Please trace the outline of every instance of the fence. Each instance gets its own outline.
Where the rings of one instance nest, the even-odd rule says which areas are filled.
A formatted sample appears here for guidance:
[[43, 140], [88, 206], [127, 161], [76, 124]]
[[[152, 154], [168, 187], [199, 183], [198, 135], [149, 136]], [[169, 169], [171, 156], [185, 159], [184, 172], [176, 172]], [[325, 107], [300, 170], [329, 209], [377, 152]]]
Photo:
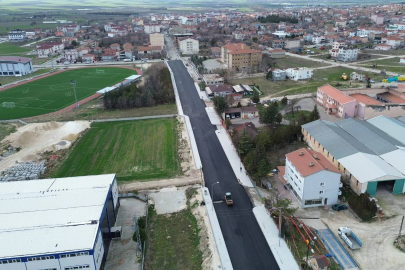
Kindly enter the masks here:
[[[144, 242], [142, 253], [142, 257], [141, 270], [144, 270], [145, 256], [146, 248], [146, 244], [148, 240], [147, 233], [146, 234], [146, 238]], [[145, 227], [145, 232], [147, 232], [148, 228], [149, 209], [149, 202], [148, 197], [146, 194], [145, 196], [147, 199], [146, 210]]]

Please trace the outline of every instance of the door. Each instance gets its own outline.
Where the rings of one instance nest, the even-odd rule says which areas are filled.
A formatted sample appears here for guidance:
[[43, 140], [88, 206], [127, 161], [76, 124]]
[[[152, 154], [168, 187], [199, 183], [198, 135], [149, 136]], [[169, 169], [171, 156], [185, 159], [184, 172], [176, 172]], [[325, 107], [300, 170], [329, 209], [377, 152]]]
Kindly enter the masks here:
[[378, 182], [368, 182], [367, 185], [367, 191], [370, 195], [371, 196], [375, 196], [377, 188], [377, 186]]
[[405, 181], [405, 179], [400, 179], [402, 180], [396, 180], [394, 185], [393, 194], [402, 194], [403, 192], [404, 185]]
[[328, 198], [325, 198], [324, 203], [324, 205], [327, 205]]

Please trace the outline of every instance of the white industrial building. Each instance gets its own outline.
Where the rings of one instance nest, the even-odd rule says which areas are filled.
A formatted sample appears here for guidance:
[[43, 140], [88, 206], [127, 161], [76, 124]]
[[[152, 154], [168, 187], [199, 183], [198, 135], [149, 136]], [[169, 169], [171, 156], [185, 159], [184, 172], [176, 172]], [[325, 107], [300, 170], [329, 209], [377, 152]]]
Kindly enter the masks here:
[[117, 182], [114, 174], [51, 179], [8, 182], [0, 183], [0, 270], [60, 270], [83, 269], [96, 270], [103, 269], [112, 237], [112, 231], [118, 212], [119, 204]]
[[342, 193], [339, 189], [342, 185], [340, 181], [341, 175], [338, 169], [321, 154], [317, 152], [304, 148], [302, 148], [286, 155], [286, 162], [284, 179], [290, 184], [292, 192], [301, 206], [302, 208], [336, 204], [338, 201], [338, 196]]
[[9, 41], [12, 42], [21, 42], [27, 40], [27, 36], [25, 31], [18, 29], [14, 29], [16, 30], [13, 30], [8, 33]]
[[31, 59], [26, 57], [12, 56], [0, 56], [0, 76], [21, 76], [29, 74], [33, 72], [32, 60]]
[[198, 54], [199, 52], [199, 42], [197, 39], [189, 38], [185, 38], [187, 39], [180, 40], [178, 41], [179, 45], [179, 48], [182, 54], [190, 55], [193, 54]]

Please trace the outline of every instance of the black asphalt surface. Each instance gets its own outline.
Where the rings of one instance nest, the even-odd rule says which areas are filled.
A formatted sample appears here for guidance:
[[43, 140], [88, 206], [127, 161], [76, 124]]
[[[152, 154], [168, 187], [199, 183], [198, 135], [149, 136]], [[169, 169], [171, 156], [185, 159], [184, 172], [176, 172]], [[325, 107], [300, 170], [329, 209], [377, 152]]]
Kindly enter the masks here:
[[234, 202], [234, 206], [227, 206], [224, 202], [214, 204], [217, 215], [230, 257], [234, 269], [239, 270], [268, 269], [277, 270], [279, 268], [259, 226], [252, 211], [253, 206], [245, 190], [238, 182], [229, 162], [215, 133], [216, 128], [211, 123], [205, 110], [205, 105], [198, 95], [194, 86], [194, 82], [181, 60], [168, 61], [175, 78], [178, 91], [184, 114], [190, 117], [190, 119], [202, 163], [206, 185], [212, 193], [212, 183], [220, 182], [214, 185], [214, 201], [218, 201], [224, 199], [225, 192], [231, 192], [233, 196]]

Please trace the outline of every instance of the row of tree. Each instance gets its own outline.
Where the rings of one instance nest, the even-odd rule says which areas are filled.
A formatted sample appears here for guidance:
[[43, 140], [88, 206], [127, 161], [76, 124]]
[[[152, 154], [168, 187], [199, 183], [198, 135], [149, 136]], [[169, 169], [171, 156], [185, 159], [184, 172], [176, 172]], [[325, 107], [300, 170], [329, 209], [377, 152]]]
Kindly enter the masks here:
[[153, 106], [160, 104], [174, 103], [175, 99], [170, 73], [167, 67], [163, 64], [156, 64], [153, 69], [149, 69], [145, 72], [144, 77], [145, 82], [143, 86], [138, 87], [135, 83], [128, 85], [122, 86], [117, 90], [108, 92], [104, 96], [104, 107], [107, 109], [126, 109], [131, 108]]
[[297, 18], [289, 17], [284, 17], [277, 15], [269, 15], [265, 17], [262, 16], [258, 17], [258, 21], [261, 23], [276, 23], [285, 22], [294, 23], [298, 23], [298, 19]]

